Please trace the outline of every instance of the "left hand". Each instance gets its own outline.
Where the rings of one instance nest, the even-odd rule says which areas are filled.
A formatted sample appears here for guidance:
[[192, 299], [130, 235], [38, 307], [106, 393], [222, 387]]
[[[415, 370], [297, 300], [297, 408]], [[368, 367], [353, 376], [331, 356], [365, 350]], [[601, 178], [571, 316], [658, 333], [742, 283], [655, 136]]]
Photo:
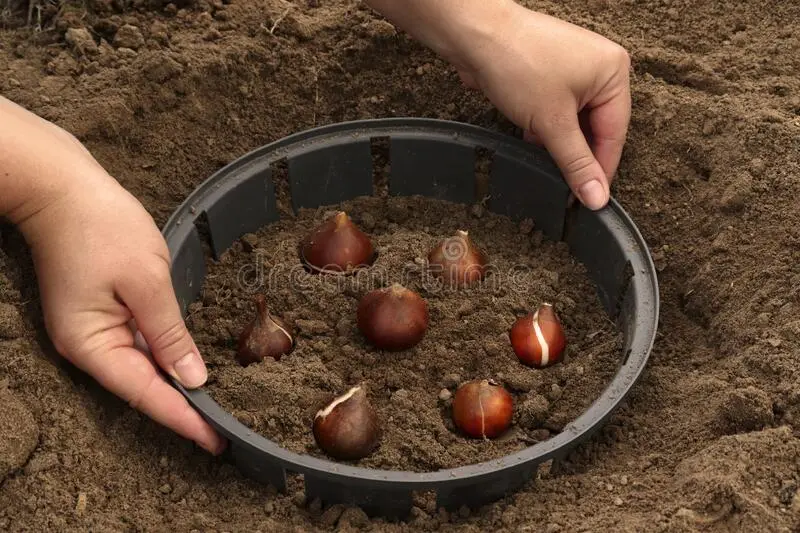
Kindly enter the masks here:
[[[226, 443], [158, 372], [159, 367], [190, 389], [200, 386], [208, 379], [205, 365], [183, 321], [171, 282], [169, 253], [165, 242], [153, 220], [138, 201], [98, 166], [77, 141], [72, 149], [65, 144], [67, 162], [62, 167], [71, 169], [71, 186], [42, 209], [20, 223], [20, 228], [31, 246], [39, 285], [46, 327], [58, 352], [136, 409], [214, 454], [222, 453]], [[136, 347], [133, 321], [150, 350], [152, 355]]]

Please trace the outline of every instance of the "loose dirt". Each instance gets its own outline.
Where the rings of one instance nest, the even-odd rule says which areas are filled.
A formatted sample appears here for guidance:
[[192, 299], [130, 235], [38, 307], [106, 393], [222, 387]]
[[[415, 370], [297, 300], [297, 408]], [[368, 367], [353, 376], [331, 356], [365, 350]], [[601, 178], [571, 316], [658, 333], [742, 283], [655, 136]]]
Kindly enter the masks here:
[[[287, 496], [241, 477], [224, 458], [212, 458], [132, 410], [54, 354], [43, 332], [35, 280], [24, 241], [7, 225], [0, 233], [0, 317], [0, 422], [6, 442], [1, 448], [0, 530], [354, 531], [795, 531], [800, 529], [800, 416], [799, 227], [796, 203], [800, 184], [800, 5], [781, 1], [592, 0], [541, 1], [525, 4], [595, 30], [625, 45], [633, 59], [633, 115], [629, 140], [613, 192], [643, 232], [659, 269], [662, 301], [660, 331], [649, 366], [635, 390], [598, 435], [566, 459], [544, 470], [525, 488], [490, 506], [450, 514], [436, 510], [430, 500], [420, 501], [408, 523], [369, 519], [358, 509], [328, 508], [303, 500], [300, 481], [292, 478]], [[24, 12], [0, 14], [0, 89], [3, 95], [73, 132], [120, 182], [138, 197], [160, 225], [192, 189], [215, 170], [251, 149], [307, 127], [358, 118], [412, 116], [459, 120], [514, 134], [514, 129], [477, 93], [461, 87], [455, 71], [355, 1], [118, 2], [95, 0], [87, 2], [42, 2], [27, 27]], [[570, 297], [579, 306], [592, 305], [575, 296], [583, 278], [553, 249], [558, 284], [540, 288]], [[225, 352], [214, 338], [200, 338], [216, 373], [225, 373]], [[459, 461], [458, 456], [413, 456], [417, 468]], [[344, 375], [334, 373], [319, 390], [344, 386]], [[583, 332], [595, 315], [588, 309], [572, 327]], [[498, 309], [504, 322], [519, 310], [507, 305]], [[308, 305], [294, 313], [323, 313]], [[339, 346], [337, 331], [326, 343]], [[579, 388], [564, 385], [564, 397]], [[323, 361], [325, 351], [307, 356]]]
[[[248, 427], [296, 452], [325, 457], [316, 445], [310, 427], [315, 413], [336, 395], [362, 383], [378, 413], [384, 433], [378, 451], [357, 463], [364, 467], [425, 471], [461, 466], [500, 457], [550, 437], [587, 408], [612, 378], [621, 354], [621, 335], [609, 320], [583, 267], [570, 257], [566, 244], [547, 241], [526, 221], [519, 223], [484, 211], [479, 205], [470, 207], [421, 198], [377, 198], [373, 196], [329, 207], [345, 210], [372, 239], [379, 256], [373, 265], [350, 277], [306, 273], [298, 257], [297, 244], [335, 211], [329, 209], [309, 210], [246, 236], [216, 262], [211, 260], [200, 300], [190, 308], [189, 328], [212, 368], [208, 392]], [[423, 295], [429, 307], [430, 324], [423, 341], [412, 349], [393, 353], [376, 350], [367, 343], [354, 322], [359, 299], [370, 290], [397, 282]], [[453, 425], [450, 407], [457, 386], [473, 379], [492, 379], [503, 384], [513, 393], [516, 410], [513, 428], [499, 440], [465, 439]], [[551, 303], [561, 319], [570, 342], [564, 362], [541, 370], [521, 365], [511, 347], [507, 332], [516, 318], [536, 310], [542, 302]], [[290, 355], [245, 367], [234, 361], [237, 337], [254, 315], [252, 300], [255, 293], [265, 293], [270, 311], [285, 320], [297, 333], [297, 347]], [[470, 239], [486, 253], [489, 262], [487, 278], [468, 289], [446, 288], [426, 270], [427, 252], [460, 229], [468, 231]]]

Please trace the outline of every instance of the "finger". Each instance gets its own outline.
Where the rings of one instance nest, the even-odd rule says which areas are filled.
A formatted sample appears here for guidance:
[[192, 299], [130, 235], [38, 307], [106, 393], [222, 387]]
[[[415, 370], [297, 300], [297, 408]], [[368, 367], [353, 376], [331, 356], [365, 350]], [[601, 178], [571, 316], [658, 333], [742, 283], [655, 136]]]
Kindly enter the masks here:
[[475, 78], [470, 74], [467, 71], [459, 69], [458, 72], [460, 78], [463, 84], [467, 87], [473, 89], [478, 89], [479, 86]]
[[572, 190], [585, 206], [593, 210], [602, 208], [608, 202], [609, 192], [607, 179], [603, 169], [595, 158], [580, 127], [577, 112], [571, 111], [565, 111], [552, 115], [549, 119], [542, 122], [540, 127], [536, 128], [546, 147], [564, 175], [566, 181]]
[[76, 365], [89, 374], [102, 386], [127, 402], [133, 407], [157, 422], [174, 431], [181, 436], [195, 442], [204, 449], [215, 455], [221, 454], [227, 443], [189, 404], [185, 398], [159, 375], [153, 363], [144, 353], [131, 347], [132, 336], [129, 330], [125, 333], [119, 330], [128, 330], [123, 326], [105, 334], [112, 333], [118, 337], [107, 344], [108, 349], [98, 349], [87, 355], [74, 359]]
[[595, 156], [604, 171], [610, 183], [617, 171], [626, 139], [631, 113], [631, 107], [630, 88], [626, 85], [620, 94], [603, 104], [590, 110], [589, 123], [593, 138], [592, 145]]
[[124, 278], [117, 287], [117, 291], [124, 304], [129, 308], [138, 328], [149, 346], [153, 357], [160, 367], [187, 388], [197, 388], [207, 381], [207, 369], [180, 313], [179, 307], [173, 290], [169, 268], [165, 261], [157, 259], [143, 268], [137, 269], [134, 276]]
[[530, 143], [543, 147], [544, 144], [540, 136], [535, 131], [525, 130], [523, 133], [523, 140]]

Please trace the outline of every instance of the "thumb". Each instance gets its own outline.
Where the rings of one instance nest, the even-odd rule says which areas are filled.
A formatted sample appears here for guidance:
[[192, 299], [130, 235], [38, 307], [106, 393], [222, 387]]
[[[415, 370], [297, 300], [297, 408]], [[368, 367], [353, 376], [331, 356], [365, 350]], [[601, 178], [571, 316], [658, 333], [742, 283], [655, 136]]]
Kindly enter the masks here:
[[609, 187], [605, 172], [593, 154], [581, 128], [577, 114], [568, 111], [553, 115], [551, 119], [539, 126], [536, 130], [546, 148], [561, 170], [568, 185], [583, 204], [590, 209], [595, 210], [605, 207], [609, 197]]
[[123, 302], [130, 310], [137, 327], [147, 343], [156, 363], [166, 372], [187, 388], [197, 388], [207, 381], [207, 369], [181, 315], [173, 288], [169, 269], [165, 262], [155, 260], [155, 265], [137, 271], [132, 279], [127, 279], [118, 286], [117, 291]]

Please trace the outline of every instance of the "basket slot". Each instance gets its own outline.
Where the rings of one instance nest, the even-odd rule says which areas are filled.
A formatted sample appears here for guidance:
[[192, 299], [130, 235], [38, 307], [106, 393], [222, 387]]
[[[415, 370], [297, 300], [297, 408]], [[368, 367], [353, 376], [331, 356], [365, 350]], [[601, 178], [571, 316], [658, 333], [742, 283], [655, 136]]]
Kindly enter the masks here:
[[231, 453], [238, 468], [249, 477], [261, 483], [271, 485], [279, 492], [285, 493], [287, 488], [286, 471], [276, 462], [270, 460], [261, 452], [252, 450], [248, 446], [239, 444], [235, 442], [231, 444]]
[[379, 488], [348, 483], [340, 483], [324, 477], [307, 473], [304, 475], [306, 500], [313, 501], [316, 497], [326, 504], [336, 504], [355, 505], [361, 507], [368, 515], [402, 519], [409, 515], [412, 507], [412, 492], [404, 489], [388, 490]]
[[371, 146], [369, 138], [361, 140], [346, 140], [320, 148], [317, 144], [308, 151], [299, 151], [288, 157], [289, 179], [294, 211], [304, 208], [316, 208], [323, 205], [332, 205], [361, 196], [372, 195], [373, 178]]
[[255, 231], [279, 218], [276, 205], [275, 190], [271, 177], [271, 172], [268, 167], [257, 170], [252, 170], [249, 174], [232, 181], [234, 185], [221, 192], [216, 202], [210, 204], [206, 210], [213, 252], [216, 259], [237, 239], [246, 233]]
[[599, 298], [610, 317], [615, 320], [619, 313], [631, 276], [630, 266], [625, 252], [615, 237], [611, 227], [611, 212], [606, 210], [594, 212], [582, 206], [576, 211], [569, 232], [564, 236], [573, 256], [587, 268], [588, 275], [595, 283]]
[[533, 220], [536, 227], [542, 231], [545, 236], [552, 240], [560, 240], [563, 232], [564, 214], [570, 189], [563, 181], [544, 171], [532, 161], [523, 160], [517, 155], [506, 154], [501, 149], [496, 152], [493, 159], [489, 181], [489, 206], [491, 211], [518, 220], [529, 218]]
[[[179, 304], [181, 313], [185, 316], [189, 304], [195, 301], [199, 296], [206, 273], [203, 245], [197, 229], [194, 225], [188, 225], [189, 230], [172, 258], [171, 274], [173, 287]], [[173, 239], [169, 244], [170, 250], [175, 250], [174, 243], [177, 239]]]
[[391, 137], [390, 151], [391, 167], [389, 185], [389, 194], [400, 196], [422, 195], [436, 199], [469, 204], [475, 202], [475, 155], [473, 147], [434, 138], [421, 138], [399, 134]]

